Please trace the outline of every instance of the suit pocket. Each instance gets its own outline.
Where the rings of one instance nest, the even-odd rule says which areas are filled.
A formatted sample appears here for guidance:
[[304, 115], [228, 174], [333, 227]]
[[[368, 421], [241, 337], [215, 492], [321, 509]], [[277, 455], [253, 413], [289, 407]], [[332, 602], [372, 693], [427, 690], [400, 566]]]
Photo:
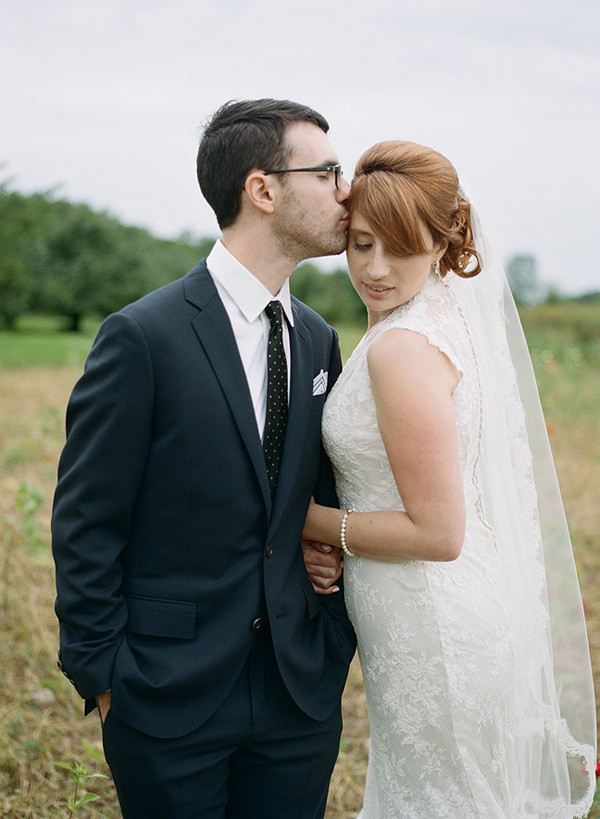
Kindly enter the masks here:
[[173, 601], [151, 598], [128, 596], [126, 598], [129, 615], [127, 630], [132, 633], [143, 635], [181, 639], [192, 639], [195, 633], [196, 619], [196, 604], [191, 602]]

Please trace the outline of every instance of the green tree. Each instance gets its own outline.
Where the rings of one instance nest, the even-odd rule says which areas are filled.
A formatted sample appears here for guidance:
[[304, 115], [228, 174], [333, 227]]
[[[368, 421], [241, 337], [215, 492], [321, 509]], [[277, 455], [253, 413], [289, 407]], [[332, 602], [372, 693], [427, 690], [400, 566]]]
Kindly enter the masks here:
[[79, 331], [82, 317], [89, 314], [107, 315], [146, 293], [143, 269], [143, 258], [139, 250], [137, 228], [126, 229], [116, 220], [104, 213], [96, 213], [85, 204], [56, 203], [54, 222], [47, 240], [47, 258], [38, 278], [37, 295], [46, 310], [67, 317], [70, 330]]
[[47, 219], [50, 205], [48, 195], [39, 193], [27, 196], [9, 189], [8, 183], [3, 181], [0, 185], [0, 319], [5, 328], [14, 329], [17, 320], [29, 307], [32, 284], [32, 271], [43, 256], [43, 232]]
[[324, 317], [329, 322], [346, 322], [351, 323], [363, 320], [366, 310], [351, 284], [347, 271], [343, 269], [338, 269], [330, 273], [325, 273], [311, 263], [303, 263], [294, 272], [290, 280], [291, 290], [294, 295]]
[[125, 225], [105, 212], [98, 212], [85, 205], [54, 198], [51, 192], [26, 195], [12, 190], [8, 182], [0, 182], [0, 325], [13, 329], [20, 315], [29, 310], [65, 315], [71, 330], [79, 330], [84, 315], [95, 314], [104, 316], [149, 292], [183, 275], [201, 258], [209, 254], [215, 239], [194, 237], [189, 232], [173, 240], [157, 238], [144, 229]]
[[207, 238], [201, 239], [193, 238], [186, 234], [174, 240], [156, 238], [141, 230], [138, 239], [143, 258], [143, 271], [148, 291], [155, 289], [184, 275], [196, 264], [198, 260], [207, 256], [216, 240]]

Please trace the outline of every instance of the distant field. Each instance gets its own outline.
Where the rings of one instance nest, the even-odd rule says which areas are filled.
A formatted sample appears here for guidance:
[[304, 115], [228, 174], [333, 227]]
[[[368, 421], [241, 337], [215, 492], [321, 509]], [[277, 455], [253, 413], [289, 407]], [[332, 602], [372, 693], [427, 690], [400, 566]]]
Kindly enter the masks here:
[[[105, 771], [96, 717], [82, 718], [80, 701], [55, 667], [57, 631], [52, 609], [54, 593], [48, 522], [58, 457], [63, 441], [63, 418], [68, 395], [80, 371], [99, 322], [89, 322], [80, 336], [58, 331], [59, 321], [34, 316], [22, 322], [17, 333], [0, 333], [0, 613], [3, 639], [0, 643], [0, 817], [67, 817], [67, 798], [74, 791], [67, 771], [56, 766], [56, 762], [80, 763], [97, 772]], [[523, 313], [573, 540], [587, 614], [597, 695], [600, 701], [600, 550], [598, 495], [600, 480], [600, 318], [598, 305], [562, 305], [542, 306]], [[331, 790], [327, 819], [351, 819], [360, 807], [368, 750], [368, 730], [360, 671], [354, 664], [344, 698], [345, 728]], [[101, 798], [75, 815], [85, 817], [115, 817], [119, 815], [111, 781], [91, 779], [86, 786]], [[362, 334], [363, 328], [338, 327], [345, 358]]]
[[27, 316], [20, 320], [17, 331], [11, 332], [0, 332], [0, 368], [12, 368], [16, 367], [78, 365], [84, 362], [101, 321], [94, 319], [84, 320], [82, 333], [73, 333], [62, 329], [64, 323], [60, 318], [44, 316]]

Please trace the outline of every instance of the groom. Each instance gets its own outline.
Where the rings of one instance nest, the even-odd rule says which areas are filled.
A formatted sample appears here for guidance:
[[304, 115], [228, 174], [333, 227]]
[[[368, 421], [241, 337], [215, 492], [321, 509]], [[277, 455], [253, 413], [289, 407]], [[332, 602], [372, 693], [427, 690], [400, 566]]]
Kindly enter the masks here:
[[327, 505], [336, 503], [331, 470], [319, 441], [322, 406], [342, 367], [336, 334], [318, 315], [290, 295], [288, 279], [296, 265], [305, 258], [343, 252], [346, 244], [348, 188], [327, 135], [328, 122], [314, 110], [290, 101], [263, 100], [226, 103], [212, 118], [201, 139], [197, 161], [199, 185], [215, 212], [224, 238], [184, 277], [110, 316], [102, 325], [67, 410], [67, 440], [60, 462], [52, 523], [62, 667], [90, 709], [99, 704], [105, 751], [125, 817], [216, 817], [305, 819], [322, 816], [341, 731], [340, 700], [355, 642], [341, 595], [317, 596], [307, 578], [299, 541], [310, 496]]

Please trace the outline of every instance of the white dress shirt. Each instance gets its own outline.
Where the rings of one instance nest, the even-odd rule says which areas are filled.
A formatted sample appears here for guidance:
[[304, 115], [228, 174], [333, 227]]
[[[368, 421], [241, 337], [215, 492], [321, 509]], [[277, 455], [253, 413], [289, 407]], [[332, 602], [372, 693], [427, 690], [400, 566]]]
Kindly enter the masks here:
[[289, 327], [294, 325], [288, 279], [284, 284], [276, 297], [226, 249], [221, 240], [217, 240], [206, 261], [207, 266], [230, 320], [248, 383], [259, 432], [262, 439], [265, 424], [267, 377], [267, 347], [270, 322], [264, 311], [270, 301], [277, 300], [281, 302], [287, 322], [283, 322], [283, 340], [288, 372], [288, 401], [290, 392], [291, 359]]

